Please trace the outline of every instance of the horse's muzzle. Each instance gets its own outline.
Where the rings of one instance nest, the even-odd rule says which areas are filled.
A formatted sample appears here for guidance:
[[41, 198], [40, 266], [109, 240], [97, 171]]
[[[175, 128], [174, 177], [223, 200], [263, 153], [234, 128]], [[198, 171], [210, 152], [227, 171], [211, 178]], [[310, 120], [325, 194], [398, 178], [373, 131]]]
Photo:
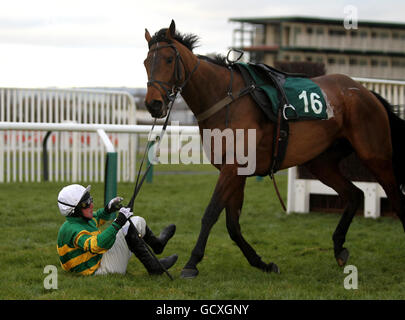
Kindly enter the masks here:
[[150, 113], [152, 117], [157, 118], [163, 118], [166, 116], [167, 112], [167, 108], [165, 104], [160, 100], [152, 100], [152, 102], [148, 103], [145, 99], [145, 105], [147, 109]]

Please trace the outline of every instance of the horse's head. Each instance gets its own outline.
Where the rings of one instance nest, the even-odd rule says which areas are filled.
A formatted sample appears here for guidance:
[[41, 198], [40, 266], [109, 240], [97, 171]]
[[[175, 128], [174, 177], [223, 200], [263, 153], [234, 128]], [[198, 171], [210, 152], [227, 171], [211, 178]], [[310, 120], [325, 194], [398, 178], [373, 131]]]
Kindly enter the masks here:
[[145, 28], [145, 37], [148, 43], [149, 49], [147, 57], [144, 62], [148, 77], [147, 92], [145, 99], [145, 105], [153, 117], [158, 118], [162, 118], [166, 116], [169, 102], [174, 99], [177, 91], [181, 90], [182, 86], [181, 83], [184, 78], [184, 68], [179, 51], [174, 42], [175, 32], [175, 24], [173, 19], [168, 29], [162, 29], [152, 37]]

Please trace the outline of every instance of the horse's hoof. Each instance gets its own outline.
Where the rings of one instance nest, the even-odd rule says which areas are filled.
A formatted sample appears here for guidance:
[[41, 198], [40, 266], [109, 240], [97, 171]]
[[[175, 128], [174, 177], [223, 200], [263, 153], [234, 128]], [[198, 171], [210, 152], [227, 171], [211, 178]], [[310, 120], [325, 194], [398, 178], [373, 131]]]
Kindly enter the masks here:
[[196, 277], [199, 273], [199, 272], [197, 268], [187, 268], [189, 269], [184, 268], [181, 273], [181, 278], [187, 279], [191, 279]]
[[278, 266], [274, 263], [269, 263], [266, 267], [266, 272], [271, 272], [275, 273], [280, 274], [280, 270]]
[[344, 249], [336, 256], [336, 260], [339, 266], [342, 267], [345, 265], [349, 258], [349, 252], [346, 248], [342, 248]]

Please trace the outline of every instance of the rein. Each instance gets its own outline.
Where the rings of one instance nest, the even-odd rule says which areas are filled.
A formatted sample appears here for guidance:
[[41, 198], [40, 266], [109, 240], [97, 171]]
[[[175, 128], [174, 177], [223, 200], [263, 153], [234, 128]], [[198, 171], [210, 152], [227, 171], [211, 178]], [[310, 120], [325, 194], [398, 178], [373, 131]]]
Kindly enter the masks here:
[[[132, 213], [135, 200], [152, 166], [150, 161], [141, 179], [140, 178], [143, 164], [152, 144], [151, 135], [154, 129], [157, 119], [155, 118], [154, 122], [148, 136], [148, 142], [144, 152], [140, 166], [138, 172], [134, 190], [133, 194], [127, 206], [126, 207], [130, 209]], [[141, 235], [131, 220], [132, 219], [128, 219], [129, 223], [133, 226], [140, 240], [144, 245], [147, 250], [151, 256], [159, 265], [165, 274], [172, 280], [174, 280], [172, 276], [169, 272], [161, 262], [155, 255], [143, 239]], [[168, 108], [168, 112], [163, 126], [160, 135], [156, 137], [155, 142], [157, 141], [157, 146], [155, 150], [158, 150], [163, 137], [166, 131], [172, 108], [177, 96], [178, 92], [174, 92], [174, 97], [170, 100], [170, 104]]]
[[[155, 126], [156, 122], [156, 117], [155, 119], [148, 137], [148, 141], [138, 172], [134, 192], [127, 206], [129, 208], [133, 211], [134, 202], [139, 192], [141, 187], [145, 180], [147, 175], [152, 167], [152, 163], [150, 162], [143, 175], [141, 180], [139, 180], [141, 175], [141, 171], [147, 154], [152, 144], [152, 141], [150, 138]], [[175, 99], [173, 99], [170, 103], [167, 116], [161, 131], [160, 135], [156, 137], [156, 138], [153, 142], [157, 142], [157, 146], [155, 150], [158, 150], [163, 137], [166, 131], [171, 112]]]
[[[148, 137], [148, 141], [141, 163], [137, 176], [134, 192], [127, 206], [125, 207], [130, 208], [131, 212], [133, 212], [134, 201], [139, 193], [141, 187], [144, 182], [147, 175], [151, 168], [152, 164], [150, 163], [145, 171], [143, 177], [139, 182], [139, 180], [141, 173], [141, 169], [142, 169], [146, 154], [148, 153], [151, 145], [151, 140], [150, 138], [156, 123], [156, 117], [155, 119]], [[133, 227], [139, 239], [144, 245], [147, 250], [151, 256], [158, 264], [161, 268], [164, 273], [172, 280], [174, 280], [172, 276], [169, 272], [161, 262], [152, 251], [143, 239], [140, 233], [135, 226], [131, 220], [132, 219], [128, 219], [129, 222]], [[166, 129], [170, 115], [173, 104], [175, 99], [173, 99], [170, 105], [168, 113], [160, 135], [155, 139], [158, 143], [157, 150], [158, 150], [161, 141]]]

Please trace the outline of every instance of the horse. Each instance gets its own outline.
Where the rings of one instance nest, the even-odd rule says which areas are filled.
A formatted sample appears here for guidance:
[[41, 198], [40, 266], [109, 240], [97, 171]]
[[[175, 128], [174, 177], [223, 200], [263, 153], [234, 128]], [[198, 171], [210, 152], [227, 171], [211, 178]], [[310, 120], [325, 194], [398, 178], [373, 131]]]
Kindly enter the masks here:
[[[280, 269], [275, 262], [265, 263], [243, 236], [239, 222], [243, 204], [246, 178], [252, 176], [265, 176], [269, 174], [273, 149], [274, 122], [268, 120], [249, 94], [228, 100], [227, 107], [211, 109], [220, 101], [229, 95], [229, 91], [238, 92], [246, 86], [241, 75], [226, 59], [193, 54], [193, 50], [199, 39], [196, 35], [179, 33], [172, 19], [170, 26], [157, 31], [153, 36], [145, 28], [145, 38], [150, 49], [144, 62], [148, 78], [145, 105], [153, 118], [166, 118], [169, 105], [176, 93], [180, 93], [197, 119], [201, 137], [204, 129], [243, 130], [255, 129], [256, 135], [255, 143], [256, 159], [255, 171], [248, 175], [237, 174], [242, 164], [236, 161], [216, 163], [210, 158], [212, 163], [219, 171], [219, 176], [213, 193], [201, 221], [200, 233], [189, 258], [181, 272], [181, 278], [195, 278], [199, 273], [197, 265], [203, 258], [210, 231], [224, 209], [226, 213], [226, 226], [230, 237], [238, 246], [251, 266], [266, 272], [280, 273]], [[348, 230], [356, 211], [363, 200], [363, 192], [341, 173], [339, 167], [340, 161], [354, 152], [380, 183], [405, 230], [405, 198], [400, 188], [405, 182], [405, 171], [402, 165], [405, 159], [405, 154], [401, 146], [401, 136], [405, 131], [405, 122], [394, 114], [392, 105], [380, 96], [343, 74], [331, 74], [311, 78], [321, 89], [333, 111], [333, 116], [324, 120], [297, 121], [289, 123], [289, 141], [279, 170], [302, 164], [319, 180], [336, 191], [346, 204], [338, 224], [332, 236], [334, 256], [339, 266], [344, 266], [349, 258], [349, 250], [343, 247]], [[221, 155], [225, 159], [227, 146], [222, 146]], [[247, 148], [248, 141], [245, 134], [244, 143]], [[207, 115], [201, 119], [202, 114]]]

